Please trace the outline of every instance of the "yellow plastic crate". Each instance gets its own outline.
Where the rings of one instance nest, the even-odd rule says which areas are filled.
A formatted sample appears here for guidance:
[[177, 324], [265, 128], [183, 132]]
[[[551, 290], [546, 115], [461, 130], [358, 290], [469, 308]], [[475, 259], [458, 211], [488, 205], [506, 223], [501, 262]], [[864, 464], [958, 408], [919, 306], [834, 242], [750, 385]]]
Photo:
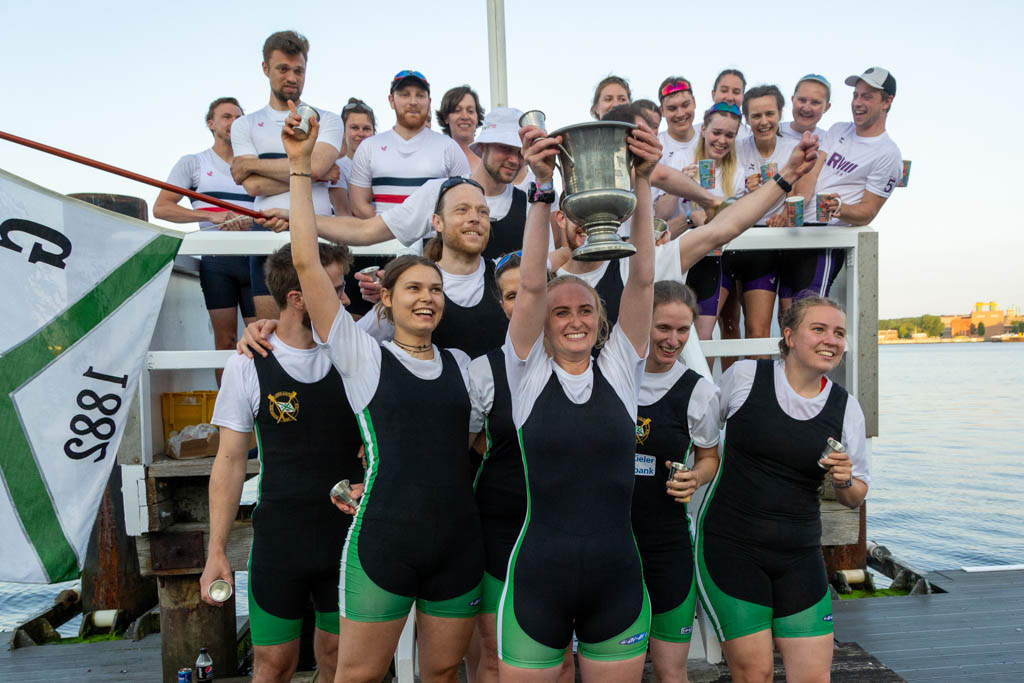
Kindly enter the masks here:
[[172, 431], [179, 431], [186, 426], [204, 423], [209, 423], [212, 417], [218, 391], [194, 391], [192, 392], [170, 392], [161, 394], [161, 402], [164, 436], [165, 443]]

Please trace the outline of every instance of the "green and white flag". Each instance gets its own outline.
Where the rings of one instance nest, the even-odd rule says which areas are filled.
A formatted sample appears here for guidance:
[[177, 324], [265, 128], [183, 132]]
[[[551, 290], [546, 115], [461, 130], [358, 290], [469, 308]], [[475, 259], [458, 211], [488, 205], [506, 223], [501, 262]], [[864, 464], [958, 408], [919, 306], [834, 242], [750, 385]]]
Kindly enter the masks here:
[[99, 503], [113, 467], [126, 420], [183, 233], [167, 230], [74, 200], [0, 171], [0, 279], [3, 283], [0, 323], [0, 549], [0, 581], [55, 583], [79, 577]]

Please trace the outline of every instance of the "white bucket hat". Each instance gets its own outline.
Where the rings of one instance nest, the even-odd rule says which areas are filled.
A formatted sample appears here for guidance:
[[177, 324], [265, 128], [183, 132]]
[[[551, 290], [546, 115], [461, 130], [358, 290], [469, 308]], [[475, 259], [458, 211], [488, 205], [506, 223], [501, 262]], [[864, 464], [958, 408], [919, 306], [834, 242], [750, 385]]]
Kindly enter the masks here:
[[480, 144], [496, 143], [521, 148], [521, 141], [518, 134], [519, 126], [519, 120], [523, 112], [515, 108], [501, 107], [492, 110], [486, 114], [483, 124], [475, 141], [470, 146], [470, 150], [477, 155], [481, 154]]

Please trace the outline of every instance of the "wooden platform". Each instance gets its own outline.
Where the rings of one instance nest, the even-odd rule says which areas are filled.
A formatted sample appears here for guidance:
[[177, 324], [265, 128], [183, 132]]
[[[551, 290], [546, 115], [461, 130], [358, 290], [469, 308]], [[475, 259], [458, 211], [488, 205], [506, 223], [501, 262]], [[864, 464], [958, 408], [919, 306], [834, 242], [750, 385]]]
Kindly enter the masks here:
[[1024, 680], [1024, 570], [972, 572], [945, 570], [926, 575], [932, 584], [946, 591], [942, 594], [844, 601], [834, 604], [836, 640], [855, 642], [908, 681], [1002, 681], [1018, 683]]

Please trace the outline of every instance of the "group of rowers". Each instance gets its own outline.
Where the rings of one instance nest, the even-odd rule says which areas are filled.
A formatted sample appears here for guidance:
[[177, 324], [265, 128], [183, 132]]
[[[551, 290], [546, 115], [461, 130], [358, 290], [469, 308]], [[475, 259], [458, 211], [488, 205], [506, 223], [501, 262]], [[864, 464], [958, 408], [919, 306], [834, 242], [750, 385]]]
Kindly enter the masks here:
[[[785, 146], [769, 179], [741, 179], [742, 191], [712, 195], [689, 176], [689, 162], [670, 162], [671, 149], [640, 107], [604, 84], [594, 95], [594, 116], [636, 124], [627, 137], [637, 204], [625, 233], [637, 253], [620, 261], [578, 262], [570, 257], [586, 233], [559, 209], [553, 180], [560, 137], [518, 123], [520, 111], [500, 107], [487, 115], [461, 171], [426, 180], [401, 199], [358, 181], [364, 165], [371, 182], [409, 188], [398, 175], [381, 176], [388, 147], [408, 158], [434, 144], [424, 130], [453, 144], [463, 107], [441, 123], [450, 137], [422, 127], [407, 138], [413, 115], [429, 114], [429, 84], [419, 71], [398, 72], [390, 94], [397, 120], [389, 146], [365, 137], [348, 165], [348, 213], [318, 206], [318, 194], [345, 178], [321, 163], [327, 111], [297, 129], [300, 88], [285, 88], [307, 56], [273, 34], [264, 55], [281, 154], [246, 163], [266, 229], [290, 231], [290, 243], [258, 263], [273, 310], [257, 310], [224, 371], [213, 419], [222, 434], [210, 481], [210, 538], [202, 595], [216, 578], [235, 582], [225, 548], [238, 508], [253, 433], [261, 470], [249, 566], [249, 609], [256, 681], [288, 681], [297, 666], [302, 617], [313, 603], [317, 665], [325, 681], [382, 681], [413, 606], [422, 680], [454, 681], [464, 660], [471, 681], [572, 681], [577, 665], [585, 681], [639, 681], [649, 653], [659, 681], [683, 681], [699, 598], [736, 681], [771, 681], [774, 648], [781, 653], [790, 681], [828, 681], [833, 649], [832, 609], [820, 544], [819, 489], [827, 478], [844, 506], [860, 507], [870, 483], [863, 414], [855, 398], [828, 378], [845, 352], [846, 315], [838, 303], [805, 287], [795, 289], [780, 315], [779, 357], [737, 361], [714, 384], [681, 360], [687, 341], [711, 309], [686, 283], [688, 273], [753, 224], [771, 224], [783, 200], [829, 168], [832, 151], [812, 126]], [[876, 67], [853, 79], [855, 124], [840, 144], [856, 143], [866, 118], [887, 112], [896, 90], [890, 74]], [[714, 156], [733, 144], [741, 126], [738, 106], [720, 100], [705, 114], [698, 149]], [[409, 251], [349, 279], [353, 247], [396, 240]], [[860, 225], [872, 200], [870, 183], [859, 201], [834, 200], [832, 215]], [[683, 78], [659, 89], [672, 136], [672, 105], [694, 95]], [[758, 106], [775, 94], [742, 98], [757, 151], [763, 131]], [[194, 203], [190, 220], [210, 219], [209, 228], [235, 219]], [[655, 241], [654, 214], [664, 214], [670, 228]], [[757, 289], [738, 277], [744, 302]], [[698, 490], [704, 495], [697, 510], [686, 505]], [[211, 106], [210, 127], [217, 141], [216, 110]], [[741, 198], [723, 210], [722, 195]], [[367, 198], [374, 215], [358, 215]]]

